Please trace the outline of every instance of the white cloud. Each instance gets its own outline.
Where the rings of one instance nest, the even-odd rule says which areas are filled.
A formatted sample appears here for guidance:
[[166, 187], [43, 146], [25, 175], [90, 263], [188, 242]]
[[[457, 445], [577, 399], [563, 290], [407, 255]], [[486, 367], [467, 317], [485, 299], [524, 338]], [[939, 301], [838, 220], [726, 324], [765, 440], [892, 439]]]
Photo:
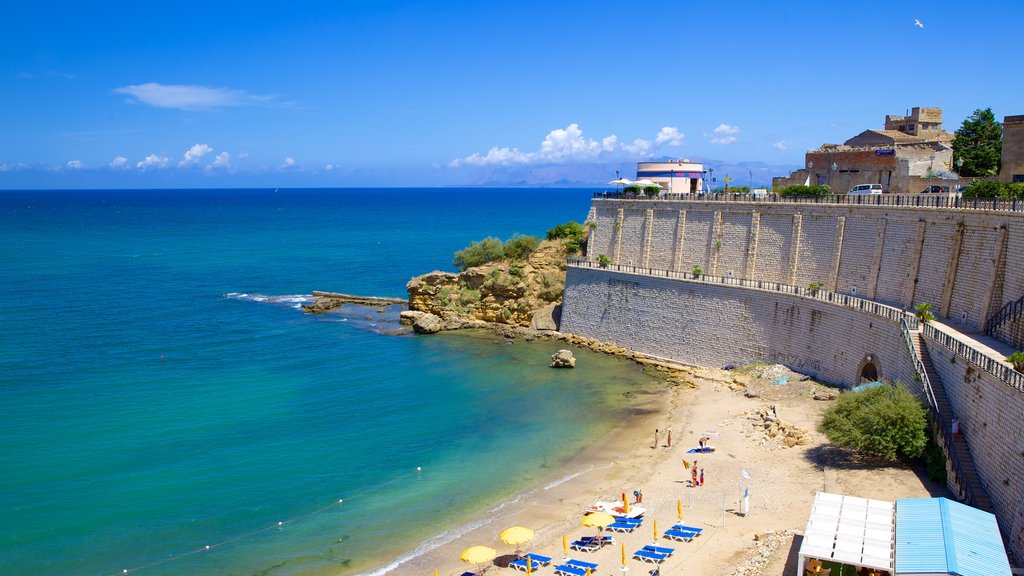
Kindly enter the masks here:
[[211, 163], [207, 168], [209, 169], [224, 168], [232, 168], [230, 154], [226, 151], [217, 154]]
[[83, 168], [84, 164], [79, 160], [72, 160], [65, 163], [65, 167], [69, 169], [76, 170]]
[[203, 156], [213, 151], [211, 147], [205, 144], [200, 144], [195, 144], [183, 154], [183, 160], [179, 162], [178, 166], [183, 167], [196, 164]]
[[164, 168], [168, 166], [170, 162], [170, 159], [166, 157], [162, 157], [155, 154], [150, 154], [143, 160], [137, 163], [136, 167], [141, 170], [146, 170], [152, 168]]
[[324, 169], [326, 171], [332, 171], [336, 168], [335, 167], [333, 164], [327, 163], [329, 164], [325, 164]]
[[639, 138], [630, 143], [620, 143], [617, 136], [611, 135], [598, 140], [586, 138], [578, 124], [573, 123], [563, 129], [557, 129], [550, 131], [540, 144], [538, 151], [525, 152], [513, 147], [493, 147], [485, 154], [476, 153], [451, 161], [448, 167], [457, 168], [464, 166], [546, 164], [561, 164], [571, 162], [585, 162], [616, 154], [634, 157], [647, 157], [663, 144], [678, 146], [684, 137], [675, 127], [663, 127], [653, 141]]
[[776, 149], [784, 151], [788, 149], [788, 145], [787, 144], [783, 139], [772, 144], [772, 147]]
[[186, 85], [164, 85], [152, 82], [143, 84], [120, 87], [113, 90], [114, 93], [128, 95], [136, 101], [153, 107], [178, 109], [191, 111], [264, 104], [271, 102], [274, 96], [256, 95], [250, 94], [243, 90]]
[[671, 146], [680, 146], [685, 136], [675, 127], [670, 127], [666, 126], [661, 128], [655, 139], [655, 144], [660, 145], [667, 144]]
[[301, 167], [298, 165], [293, 157], [288, 156], [284, 158], [283, 163], [276, 169], [279, 171], [296, 171], [301, 170]]
[[109, 164], [110, 168], [117, 169], [128, 169], [129, 165], [128, 159], [122, 156], [116, 156]]
[[714, 129], [714, 132], [717, 136], [712, 137], [710, 141], [714, 144], [730, 144], [736, 141], [738, 139], [734, 136], [741, 131], [739, 127], [723, 123]]

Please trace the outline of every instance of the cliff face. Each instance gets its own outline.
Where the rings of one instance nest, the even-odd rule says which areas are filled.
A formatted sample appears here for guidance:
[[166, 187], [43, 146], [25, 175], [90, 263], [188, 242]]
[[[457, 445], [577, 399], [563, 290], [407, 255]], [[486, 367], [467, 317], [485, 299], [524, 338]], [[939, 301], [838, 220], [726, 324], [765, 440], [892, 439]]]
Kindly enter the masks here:
[[517, 262], [499, 261], [468, 269], [458, 274], [437, 271], [414, 278], [407, 285], [410, 310], [428, 312], [446, 319], [464, 318], [489, 322], [529, 326], [536, 311], [549, 305], [560, 302], [565, 281], [565, 263], [567, 255], [563, 240], [544, 240], [525, 260]]

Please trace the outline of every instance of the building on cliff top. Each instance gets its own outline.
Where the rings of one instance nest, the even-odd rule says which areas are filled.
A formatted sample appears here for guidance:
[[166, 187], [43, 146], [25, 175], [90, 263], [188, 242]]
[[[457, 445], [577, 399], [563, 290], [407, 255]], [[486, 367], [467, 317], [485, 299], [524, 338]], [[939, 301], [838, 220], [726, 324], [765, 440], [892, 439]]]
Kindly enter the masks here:
[[1001, 168], [999, 179], [1004, 182], [1024, 182], [1024, 114], [1015, 116], [1005, 116], [1003, 123], [1003, 140], [1001, 156]]
[[636, 180], [648, 179], [656, 183], [667, 193], [685, 194], [696, 193], [703, 190], [704, 184], [704, 169], [702, 163], [690, 162], [687, 158], [676, 161], [650, 162], [638, 162], [637, 167]]
[[938, 175], [952, 173], [952, 135], [942, 129], [942, 109], [935, 107], [914, 107], [907, 116], [886, 115], [883, 130], [868, 129], [840, 144], [825, 144], [805, 154], [805, 168], [795, 171], [787, 177], [773, 178], [773, 188], [777, 190], [792, 184], [808, 184], [829, 185], [834, 193], [842, 194], [857, 184], [881, 184], [885, 193], [909, 194], [925, 191], [932, 185], [954, 186], [960, 182], [939, 179]]

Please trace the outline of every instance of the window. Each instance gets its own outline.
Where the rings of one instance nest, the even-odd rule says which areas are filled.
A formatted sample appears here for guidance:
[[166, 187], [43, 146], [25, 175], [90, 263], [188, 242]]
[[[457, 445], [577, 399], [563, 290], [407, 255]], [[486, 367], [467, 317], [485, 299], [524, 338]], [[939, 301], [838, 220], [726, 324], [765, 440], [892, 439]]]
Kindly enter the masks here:
[[1024, 174], [1014, 174], [1012, 177], [1012, 182], [1018, 183], [1019, 182], [1024, 182]]
[[908, 132], [913, 132], [915, 129], [915, 125], [913, 124], [908, 124], [907, 129]]

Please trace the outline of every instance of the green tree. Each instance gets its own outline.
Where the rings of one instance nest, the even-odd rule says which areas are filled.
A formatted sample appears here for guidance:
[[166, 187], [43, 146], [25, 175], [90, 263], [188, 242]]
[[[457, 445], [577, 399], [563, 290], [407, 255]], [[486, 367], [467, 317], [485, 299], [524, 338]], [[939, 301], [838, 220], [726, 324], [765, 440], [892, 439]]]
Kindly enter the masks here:
[[1005, 358], [1005, 360], [1013, 365], [1015, 370], [1019, 372], [1024, 372], [1024, 352], [1020, 351], [1016, 351], [1010, 355]]
[[461, 271], [493, 261], [498, 260], [504, 257], [504, 244], [497, 238], [489, 237], [480, 241], [474, 242], [467, 247], [455, 253], [453, 263]]
[[574, 221], [556, 226], [547, 232], [547, 240], [564, 239], [567, 253], [571, 255], [580, 252], [585, 242], [585, 227]]
[[963, 161], [960, 171], [961, 176], [993, 176], [999, 173], [1002, 141], [1002, 126], [996, 119], [990, 108], [983, 109], [976, 109], [974, 113], [964, 121], [960, 128], [956, 131], [952, 144], [955, 162]]
[[934, 315], [931, 311], [932, 305], [929, 303], [919, 303], [914, 308], [914, 315], [923, 323], [929, 322], [935, 319]]
[[866, 453], [892, 460], [903, 458], [916, 458], [921, 456], [927, 444], [927, 413], [915, 397], [902, 386], [885, 385], [861, 392], [844, 392], [825, 413], [819, 428], [832, 442]]
[[515, 261], [523, 260], [538, 247], [539, 243], [538, 237], [521, 235], [515, 235], [504, 244], [503, 254], [505, 258]]

